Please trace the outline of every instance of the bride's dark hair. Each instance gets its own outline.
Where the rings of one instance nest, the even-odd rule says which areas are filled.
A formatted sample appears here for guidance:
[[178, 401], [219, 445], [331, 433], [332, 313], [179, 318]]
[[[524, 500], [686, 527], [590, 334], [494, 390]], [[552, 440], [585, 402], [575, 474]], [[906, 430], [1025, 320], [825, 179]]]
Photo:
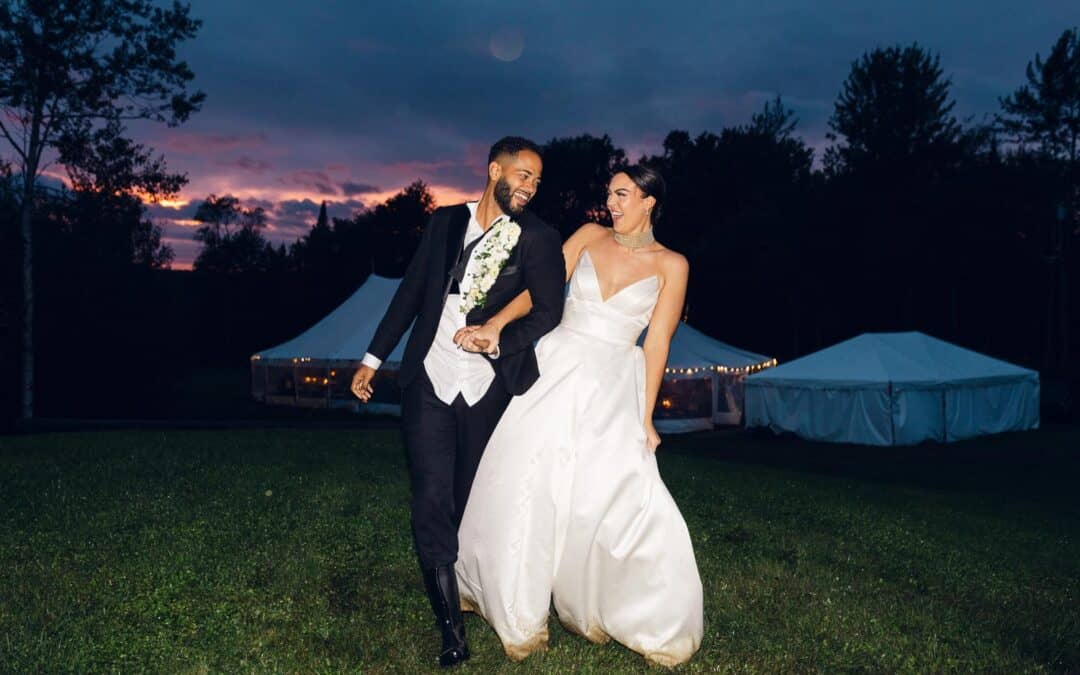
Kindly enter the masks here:
[[653, 196], [656, 202], [650, 213], [650, 223], [655, 227], [660, 220], [662, 205], [666, 192], [666, 184], [661, 174], [654, 169], [644, 164], [640, 163], [626, 168], [621, 172], [626, 174], [642, 192], [645, 197]]

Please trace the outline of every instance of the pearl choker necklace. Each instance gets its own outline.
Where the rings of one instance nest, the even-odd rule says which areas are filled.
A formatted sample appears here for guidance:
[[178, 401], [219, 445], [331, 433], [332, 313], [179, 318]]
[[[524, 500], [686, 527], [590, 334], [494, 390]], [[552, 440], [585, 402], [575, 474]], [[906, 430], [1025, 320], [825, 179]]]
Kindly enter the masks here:
[[632, 249], [642, 248], [656, 242], [653, 232], [653, 228], [651, 227], [642, 232], [634, 234], [623, 234], [618, 232], [614, 232], [614, 238], [617, 243], [625, 247]]

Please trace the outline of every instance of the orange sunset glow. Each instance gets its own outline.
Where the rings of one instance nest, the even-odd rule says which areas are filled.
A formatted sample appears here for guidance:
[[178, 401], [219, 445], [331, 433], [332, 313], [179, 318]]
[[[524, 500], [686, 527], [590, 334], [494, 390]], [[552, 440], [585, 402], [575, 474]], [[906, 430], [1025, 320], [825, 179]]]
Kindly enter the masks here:
[[[357, 198], [349, 199], [339, 195], [328, 195], [315, 190], [306, 190], [273, 185], [261, 186], [247, 184], [233, 177], [219, 176], [212, 180], [192, 181], [180, 194], [168, 199], [154, 200], [144, 194], [141, 198], [148, 205], [153, 221], [163, 229], [165, 242], [174, 249], [175, 257], [171, 268], [178, 270], [191, 270], [200, 245], [192, 239], [194, 231], [203, 224], [191, 217], [200, 202], [210, 194], [235, 196], [247, 207], [261, 206], [266, 211], [268, 222], [265, 234], [270, 243], [288, 245], [305, 235], [307, 230], [314, 225], [317, 217], [317, 207], [325, 201], [334, 217], [347, 217], [364, 208], [372, 208], [397, 194], [406, 184], [396, 188], [367, 192]], [[467, 191], [448, 185], [428, 185], [438, 206], [464, 202], [478, 198], [481, 190]], [[281, 211], [280, 206], [289, 203], [314, 204], [312, 212], [300, 217], [291, 217]]]

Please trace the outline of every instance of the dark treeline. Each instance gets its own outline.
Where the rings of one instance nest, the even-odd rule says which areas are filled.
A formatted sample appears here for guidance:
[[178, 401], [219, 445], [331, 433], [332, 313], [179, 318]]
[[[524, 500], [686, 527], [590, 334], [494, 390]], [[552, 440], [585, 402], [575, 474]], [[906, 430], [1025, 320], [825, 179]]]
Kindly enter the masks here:
[[[607, 179], [631, 160], [659, 166], [670, 187], [657, 237], [691, 260], [687, 321], [712, 336], [786, 361], [865, 331], [919, 330], [1041, 371], [1049, 417], [1068, 414], [1070, 387], [1077, 396], [1080, 320], [1071, 308], [1080, 288], [1075, 242], [1080, 232], [1080, 38], [1072, 29], [1027, 67], [1027, 81], [1002, 100], [998, 115], [977, 121], [956, 119], [948, 79], [934, 54], [915, 45], [874, 49], [854, 62], [829, 119], [831, 145], [818, 157], [798, 134], [797, 119], [778, 96], [743, 124], [696, 135], [673, 130], [656, 156], [630, 158], [605, 135], [553, 139], [545, 145], [544, 182], [531, 207], [567, 235], [586, 220], [603, 221]], [[250, 353], [296, 335], [343, 300], [372, 273], [401, 276], [434, 203], [424, 183], [416, 182], [383, 204], [344, 219], [321, 217], [308, 234], [290, 246], [270, 246], [264, 235], [266, 215], [228, 196], [209, 195], [199, 208], [201, 252], [192, 273], [167, 271], [170, 253], [137, 204], [79, 192], [45, 195], [37, 212], [40, 415], [148, 414], [166, 404], [170, 385], [186, 370], [206, 366], [244, 366]], [[6, 222], [0, 235], [6, 288], [17, 259], [15, 226]], [[0, 297], [0, 329], [9, 340], [17, 320], [17, 292]], [[18, 198], [10, 189], [0, 197], [11, 205]]]

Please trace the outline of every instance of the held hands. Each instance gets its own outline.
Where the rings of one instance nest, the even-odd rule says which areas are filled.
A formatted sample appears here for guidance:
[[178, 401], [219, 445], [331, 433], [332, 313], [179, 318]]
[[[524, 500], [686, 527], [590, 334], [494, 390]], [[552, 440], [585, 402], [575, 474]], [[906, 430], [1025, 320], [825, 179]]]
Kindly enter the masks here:
[[355, 396], [365, 403], [369, 402], [373, 393], [371, 382], [376, 372], [376, 370], [366, 365], [361, 365], [354, 375], [352, 380], [351, 391]]
[[661, 442], [660, 437], [655, 428], [651, 420], [645, 422], [644, 426], [646, 437], [646, 443], [649, 450], [654, 453]]
[[457, 331], [453, 338], [456, 345], [464, 350], [475, 353], [485, 353], [491, 355], [497, 355], [501, 330], [492, 324], [485, 324], [480, 326], [467, 326]]

